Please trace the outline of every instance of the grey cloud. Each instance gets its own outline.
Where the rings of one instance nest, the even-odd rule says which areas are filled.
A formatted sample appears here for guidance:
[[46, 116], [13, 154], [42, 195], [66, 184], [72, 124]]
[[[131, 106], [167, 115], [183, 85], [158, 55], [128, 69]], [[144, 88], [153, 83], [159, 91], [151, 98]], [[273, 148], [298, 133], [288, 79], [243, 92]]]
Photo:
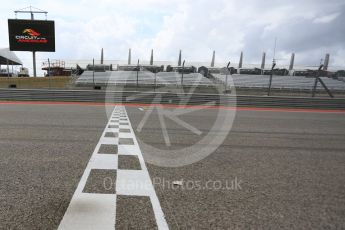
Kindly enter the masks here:
[[[77, 2], [70, 2], [72, 8], [64, 11], [65, 5], [61, 2], [55, 2], [54, 8], [50, 9], [40, 1], [31, 3], [49, 11], [50, 19], [55, 19], [57, 36], [56, 43], [57, 52], [40, 54], [40, 58], [79, 59], [90, 59], [99, 56], [100, 48], [104, 47], [106, 59], [126, 59], [128, 47], [133, 49], [133, 58], [148, 59], [151, 48], [155, 49], [155, 59], [176, 61], [179, 48], [184, 50], [183, 56], [190, 61], [209, 61], [213, 50], [216, 50], [216, 61], [226, 63], [229, 59], [233, 63], [238, 62], [240, 51], [244, 51], [244, 63], [260, 63], [263, 50], [267, 52], [267, 64], [272, 57], [274, 37], [278, 37], [277, 50], [277, 58], [282, 59], [279, 63], [287, 62], [291, 52], [296, 52], [296, 63], [303, 65], [316, 65], [327, 51], [331, 53], [331, 65], [345, 65], [345, 27], [343, 23], [345, 19], [345, 5], [343, 0], [302, 0], [280, 1], [268, 0], [264, 1], [246, 0], [198, 0], [194, 1], [186, 0], [171, 1], [143, 0], [138, 3], [123, 0], [105, 1], [100, 0], [96, 7], [92, 8], [94, 3], [90, 0], [86, 0], [82, 6]], [[328, 23], [314, 23], [319, 19], [338, 12], [340, 16]], [[7, 36], [0, 38], [0, 46], [8, 46]], [[1, 31], [7, 31], [7, 23], [0, 23]], [[30, 56], [20, 52], [18, 56]], [[105, 21], [107, 26], [100, 25]], [[76, 13], [72, 9], [79, 9]], [[27, 65], [31, 67], [30, 60]]]

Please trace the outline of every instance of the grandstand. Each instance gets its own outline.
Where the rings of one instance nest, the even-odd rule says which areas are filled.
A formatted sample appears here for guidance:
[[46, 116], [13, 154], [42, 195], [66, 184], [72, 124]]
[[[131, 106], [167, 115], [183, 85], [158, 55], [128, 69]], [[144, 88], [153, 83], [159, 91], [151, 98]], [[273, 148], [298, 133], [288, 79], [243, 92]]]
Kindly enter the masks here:
[[183, 80], [181, 74], [177, 72], [160, 72], [156, 74], [149, 71], [106, 71], [102, 72], [84, 71], [84, 73], [77, 79], [76, 84], [80, 86], [85, 85], [95, 84], [100, 85], [112, 84], [121, 85], [136, 85], [137, 83], [140, 85], [180, 85], [182, 84], [186, 86], [190, 85], [207, 86], [212, 85], [212, 81], [204, 77], [198, 73], [193, 73], [183, 74]]
[[[163, 72], [153, 73], [149, 71], [105, 71], [101, 72], [86, 71], [76, 80], [76, 85], [80, 86], [93, 85], [91, 84], [100, 85], [112, 84], [117, 85], [135, 85], [137, 84], [142, 86], [165, 85], [183, 85], [185, 86], [196, 85], [204, 87], [216, 84], [225, 84], [226, 80], [226, 74], [216, 73], [210, 74], [211, 78], [208, 78], [199, 73], [189, 73], [183, 74], [183, 81], [182, 78], [182, 73], [174, 72]], [[311, 77], [293, 76], [279, 76], [273, 75], [272, 86], [273, 89], [300, 90], [311, 90], [314, 84], [315, 78]], [[228, 75], [228, 87], [245, 88], [255, 88], [259, 89], [268, 87], [269, 79], [270, 75], [256, 75], [235, 74], [231, 75]], [[329, 89], [335, 91], [345, 91], [345, 83], [342, 78], [338, 79], [335, 79], [327, 77], [320, 77]], [[318, 84], [318, 89], [322, 89], [322, 85]]]
[[[153, 65], [153, 51], [151, 51], [151, 57], [150, 64], [139, 65], [139, 59], [137, 65], [131, 65], [131, 50], [129, 50], [128, 65], [117, 64], [117, 68], [113, 68], [112, 64], [107, 65], [103, 64], [89, 64], [76, 81], [77, 86], [103, 85], [112, 84], [110, 85], [137, 86], [145, 86], [176, 85], [205, 87], [218, 85], [224, 87], [227, 83], [227, 87], [263, 89], [268, 88], [270, 75], [273, 74], [271, 88], [281, 90], [311, 90], [315, 83], [315, 77], [320, 76], [320, 78], [331, 91], [345, 91], [345, 70], [339, 70], [335, 72], [328, 71], [328, 64], [329, 54], [326, 54], [325, 63], [321, 66], [319, 70], [313, 69], [302, 69], [294, 68], [294, 54], [292, 54], [290, 65], [288, 69], [283, 66], [279, 69], [265, 69], [265, 54], [260, 68], [255, 67], [251, 68], [244, 68], [242, 61], [243, 53], [241, 53], [240, 63], [238, 67], [230, 66], [230, 61], [227, 67], [214, 67], [215, 52], [213, 52], [212, 60], [210, 66], [204, 65], [193, 65], [185, 66], [185, 60], [182, 65], [181, 51], [180, 51], [177, 67], [171, 64], [163, 65]], [[317, 89], [322, 89], [321, 84], [318, 84]], [[225, 79], [228, 75], [228, 80]]]
[[[273, 76], [272, 84], [272, 88], [277, 89], [307, 90], [312, 89], [315, 79], [311, 77], [291, 76]], [[268, 86], [270, 76], [266, 75], [249, 75], [235, 74], [231, 76], [233, 82], [233, 86], [229, 80], [227, 85], [230, 87], [234, 86], [240, 88], [267, 88]], [[335, 79], [327, 77], [320, 77], [324, 82], [329, 89], [339, 91], [345, 91], [345, 82]], [[211, 74], [214, 78], [225, 84], [226, 80], [226, 75], [222, 74]], [[320, 84], [318, 84], [318, 89], [322, 88]], [[228, 77], [230, 78], [230, 74]]]

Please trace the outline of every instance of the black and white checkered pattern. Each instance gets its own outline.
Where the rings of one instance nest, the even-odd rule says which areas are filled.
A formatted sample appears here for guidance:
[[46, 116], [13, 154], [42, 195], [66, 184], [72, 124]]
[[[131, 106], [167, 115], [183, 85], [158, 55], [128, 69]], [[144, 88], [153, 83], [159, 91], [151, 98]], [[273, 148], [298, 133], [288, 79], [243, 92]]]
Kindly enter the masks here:
[[150, 198], [158, 229], [168, 229], [168, 227], [158, 199], [153, 186], [140, 149], [126, 112], [125, 108], [121, 106], [117, 106], [112, 113], [111, 117], [96, 147], [86, 168], [63, 219], [60, 224], [59, 229], [114, 229], [116, 226], [116, 201], [117, 195], [136, 196], [145, 196]]

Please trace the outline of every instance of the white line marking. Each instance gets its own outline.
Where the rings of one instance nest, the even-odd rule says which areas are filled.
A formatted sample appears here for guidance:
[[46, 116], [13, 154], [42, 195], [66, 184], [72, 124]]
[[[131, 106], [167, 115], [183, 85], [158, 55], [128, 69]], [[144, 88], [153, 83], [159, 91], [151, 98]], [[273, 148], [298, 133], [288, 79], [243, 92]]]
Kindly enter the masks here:
[[147, 120], [150, 116], [153, 111], [154, 107], [152, 105], [147, 112], [145, 114], [143, 118], [140, 122], [137, 128], [137, 131], [140, 132], [141, 132], [141, 131], [143, 127], [147, 121]]
[[121, 155], [137, 155], [141, 154], [140, 149], [139, 150], [138, 146], [132, 145], [120, 145], [118, 148], [118, 154]]
[[90, 162], [92, 168], [103, 169], [111, 169], [118, 168], [118, 156], [115, 154], [96, 154], [96, 155], [91, 157]]
[[[137, 146], [138, 150], [138, 156], [141, 167], [142, 170], [133, 171], [131, 170], [118, 170], [117, 184], [115, 185], [120, 187], [122, 193], [129, 193], [133, 194], [135, 193], [139, 194], [143, 194], [147, 192], [147, 195], [149, 195], [152, 205], [155, 217], [157, 223], [158, 229], [169, 229], [163, 212], [160, 205], [158, 198], [155, 191], [150, 177], [142, 154], [140, 148], [129, 119], [128, 118], [129, 128], [133, 136], [134, 146]], [[141, 188], [136, 186], [131, 189], [127, 189], [126, 191], [122, 190], [123, 188], [121, 186], [125, 180], [129, 181], [133, 181], [137, 185], [141, 185], [144, 183], [145, 186]], [[127, 112], [123, 106], [124, 113], [128, 119]], [[117, 187], [117, 190], [120, 192]]]
[[[105, 128], [97, 145], [84, 172], [63, 218], [58, 229], [62, 230], [95, 229], [114, 229], [116, 212], [116, 194], [96, 194], [84, 193], [82, 192], [84, 188], [91, 170], [92, 169], [101, 169], [105, 168], [110, 169], [117, 169], [117, 159], [111, 161], [115, 164], [112, 166], [99, 159], [104, 157], [107, 158], [108, 156], [98, 154], [101, 144], [108, 142], [104, 136], [110, 130], [115, 131], [112, 129]], [[110, 123], [110, 119], [106, 126], [107, 128]]]
[[162, 109], [158, 107], [157, 106], [159, 120], [162, 127], [162, 131], [165, 142], [167, 146], [171, 146], [170, 138], [169, 137], [163, 115], [164, 114]]
[[118, 143], [118, 138], [116, 137], [105, 137], [101, 138], [101, 139], [99, 143], [101, 144], [112, 145], [117, 145]]
[[[117, 195], [134, 195], [149, 196], [151, 201], [158, 229], [169, 229], [166, 221], [157, 196], [147, 169], [139, 146], [125, 108], [117, 106], [112, 113], [112, 117], [119, 115], [126, 118], [127, 125], [118, 125], [120, 121], [112, 122], [113, 118], [110, 118], [92, 155], [64, 216], [59, 226], [58, 230], [101, 229], [115, 229], [116, 221], [116, 201]], [[117, 169], [116, 190], [116, 194], [106, 194], [84, 193], [82, 192], [86, 184], [91, 169]], [[118, 155], [137, 155], [141, 166], [141, 170], [118, 170]], [[100, 144], [108, 144], [118, 146], [118, 154], [99, 154]], [[133, 138], [134, 145], [118, 145], [119, 137], [124, 138]], [[104, 137], [106, 132], [118, 132], [118, 137]], [[129, 129], [130, 133], [119, 133], [119, 128], [123, 129]], [[117, 128], [107, 128], [111, 124], [120, 126]], [[146, 218], [144, 215], [142, 218]]]
[[133, 134], [131, 133], [127, 133], [121, 132], [123, 133], [119, 133], [119, 138], [132, 138]]
[[76, 196], [74, 196], [72, 200], [58, 229], [62, 229], [64, 230], [71, 229], [75, 230], [82, 229], [90, 230], [101, 229], [114, 229], [115, 224], [116, 208], [115, 204], [116, 200], [116, 194], [97, 194], [81, 193]]

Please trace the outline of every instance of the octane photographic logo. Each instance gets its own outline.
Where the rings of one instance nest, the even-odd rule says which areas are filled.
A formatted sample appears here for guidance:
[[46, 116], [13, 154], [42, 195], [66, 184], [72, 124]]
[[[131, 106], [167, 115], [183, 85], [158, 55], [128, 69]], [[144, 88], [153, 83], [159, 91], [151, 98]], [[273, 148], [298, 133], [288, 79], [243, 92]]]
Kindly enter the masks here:
[[41, 35], [40, 33], [30, 28], [29, 28], [22, 30], [22, 35], [16, 35], [15, 37], [18, 43], [46, 43], [49, 41], [44, 37], [40, 37]]
[[[115, 71], [111, 72], [106, 88], [106, 103], [124, 104], [128, 103], [143, 104], [130, 108], [136, 110], [136, 124], [133, 128], [146, 162], [152, 164], [163, 167], [180, 167], [198, 162], [211, 154], [224, 142], [232, 127], [236, 112], [236, 92], [233, 86], [231, 92], [227, 91], [227, 95], [224, 94], [225, 86], [212, 79], [207, 78], [197, 73], [183, 74], [176, 72], [161, 72], [156, 74], [142, 69], [139, 71]], [[234, 86], [231, 75], [227, 75], [228, 85]], [[108, 119], [111, 115], [113, 108], [106, 106]]]

